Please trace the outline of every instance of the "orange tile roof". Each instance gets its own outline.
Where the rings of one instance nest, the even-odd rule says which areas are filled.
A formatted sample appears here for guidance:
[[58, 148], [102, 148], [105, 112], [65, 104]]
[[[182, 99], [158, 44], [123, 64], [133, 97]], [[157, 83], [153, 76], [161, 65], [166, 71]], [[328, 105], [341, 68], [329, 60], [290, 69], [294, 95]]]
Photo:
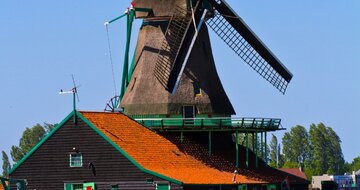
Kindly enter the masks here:
[[280, 168], [278, 169], [282, 171], [293, 175], [304, 179], [308, 179], [307, 178], [304, 172], [300, 171], [300, 169], [296, 168]]
[[[141, 166], [146, 169], [171, 178], [186, 184], [233, 184], [232, 180], [235, 175], [231, 172], [221, 170], [205, 163], [191, 155], [185, 153], [180, 150], [178, 146], [168, 140], [164, 137], [144, 127], [128, 117], [122, 114], [118, 113], [88, 112], [79, 112], [90, 122]], [[257, 184], [258, 183], [268, 183], [259, 179], [243, 175], [241, 173], [236, 176], [237, 183]]]
[[[0, 190], [4, 190], [5, 189], [0, 181]], [[7, 180], [5, 183], [7, 184]]]

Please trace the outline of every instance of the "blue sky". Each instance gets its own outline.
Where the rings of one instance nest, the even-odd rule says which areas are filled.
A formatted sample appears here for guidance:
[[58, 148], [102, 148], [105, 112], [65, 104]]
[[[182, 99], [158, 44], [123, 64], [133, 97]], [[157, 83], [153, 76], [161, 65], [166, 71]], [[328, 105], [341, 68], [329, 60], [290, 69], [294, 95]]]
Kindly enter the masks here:
[[[278, 0], [272, 1], [250, 0], [228, 0], [228, 2], [253, 30], [294, 75], [285, 95], [280, 93], [263, 79], [230, 50], [214, 33], [210, 33], [218, 71], [224, 87], [236, 111], [238, 116], [265, 117], [282, 118], [283, 127], [289, 128], [298, 124], [309, 128], [309, 124], [322, 122], [334, 129], [341, 138], [343, 152], [346, 160], [350, 161], [360, 154], [358, 139], [360, 132], [360, 127], [357, 120], [360, 116], [360, 11], [360, 1], [356, 0], [339, 1], [331, 0], [306, 0], [298, 1]], [[0, 149], [9, 152], [11, 145], [17, 144], [24, 129], [38, 123], [58, 123], [73, 109], [71, 96], [58, 96], [59, 89], [68, 89], [72, 87], [71, 74], [74, 74], [77, 83], [82, 85], [79, 89], [80, 102], [77, 107], [82, 110], [103, 110], [107, 101], [114, 95], [112, 76], [108, 54], [106, 32], [103, 23], [123, 13], [130, 2], [122, 0], [94, 1], [76, 0], [51, 1], [39, 0], [30, 1], [20, 0], [3, 0], [0, 4], [0, 84], [1, 88], [0, 99], [0, 113], [1, 117], [0, 134]], [[120, 21], [110, 26], [110, 33], [117, 85], [120, 85], [122, 59], [125, 41], [125, 23]], [[133, 42], [136, 42], [136, 32], [141, 21], [138, 21], [134, 28]], [[281, 139], [284, 131], [274, 133]]]

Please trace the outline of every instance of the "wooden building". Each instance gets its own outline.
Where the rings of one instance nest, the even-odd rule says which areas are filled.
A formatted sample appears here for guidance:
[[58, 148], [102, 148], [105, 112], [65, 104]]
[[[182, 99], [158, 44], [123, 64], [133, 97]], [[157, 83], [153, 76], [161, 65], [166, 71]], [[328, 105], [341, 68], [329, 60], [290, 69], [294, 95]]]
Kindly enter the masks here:
[[[46, 189], [63, 189], [67, 190], [84, 189], [145, 189], [171, 190], [182, 189], [186, 190], [195, 189], [278, 189], [286, 177], [294, 189], [307, 189], [308, 181], [298, 177], [267, 166], [262, 160], [257, 168], [255, 165], [255, 155], [250, 151], [250, 162], [249, 167], [244, 167], [245, 148], [241, 146], [238, 152], [241, 164], [236, 168], [235, 163], [235, 144], [231, 139], [231, 133], [212, 136], [213, 144], [211, 154], [209, 154], [208, 147], [202, 141], [204, 135], [198, 131], [194, 134], [190, 132], [183, 134], [182, 139], [178, 133], [161, 133], [150, 130], [127, 116], [120, 113], [73, 111], [48, 135], [37, 145], [20, 161], [10, 170], [10, 178], [26, 180], [26, 188], [39, 190]], [[11, 189], [16, 189], [16, 184], [11, 184]]]

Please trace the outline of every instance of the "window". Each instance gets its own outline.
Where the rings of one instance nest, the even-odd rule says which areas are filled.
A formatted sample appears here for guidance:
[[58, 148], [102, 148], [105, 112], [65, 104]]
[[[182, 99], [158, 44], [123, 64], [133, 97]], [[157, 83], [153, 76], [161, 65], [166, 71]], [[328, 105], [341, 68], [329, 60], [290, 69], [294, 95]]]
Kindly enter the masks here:
[[156, 189], [157, 190], [170, 190], [170, 188], [169, 184], [157, 184]]
[[70, 167], [82, 167], [82, 154], [80, 153], [71, 153], [70, 156]]
[[72, 184], [72, 190], [83, 190], [83, 184]]
[[194, 94], [196, 96], [201, 96], [201, 93], [200, 86], [199, 82], [193, 82]]
[[153, 184], [154, 182], [153, 178], [146, 178], [146, 184]]
[[93, 182], [89, 182], [87, 183], [65, 183], [64, 186], [64, 190], [93, 190], [97, 189], [95, 187], [95, 183]]
[[119, 190], [119, 185], [110, 185], [110, 190]]

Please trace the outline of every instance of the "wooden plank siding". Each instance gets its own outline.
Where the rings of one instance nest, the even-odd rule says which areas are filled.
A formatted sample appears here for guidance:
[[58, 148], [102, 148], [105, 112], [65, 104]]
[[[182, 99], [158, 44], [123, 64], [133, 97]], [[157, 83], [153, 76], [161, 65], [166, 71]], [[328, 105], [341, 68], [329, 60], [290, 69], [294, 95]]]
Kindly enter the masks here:
[[[155, 185], [151, 184], [146, 184], [146, 178], [152, 178], [155, 182], [164, 180], [143, 172], [134, 165], [109, 143], [79, 118], [76, 127], [71, 118], [43, 144], [24, 162], [11, 174], [10, 178], [21, 179], [26, 179], [28, 184], [26, 189], [35, 189], [40, 190], [45, 189], [60, 190], [64, 190], [64, 183], [69, 182], [94, 182], [98, 185], [98, 189], [109, 189], [110, 184], [119, 184], [120, 189], [156, 189]], [[70, 167], [69, 160], [69, 153], [72, 152], [74, 147], [82, 154], [83, 160], [83, 167]], [[171, 183], [171, 189], [183, 189], [180, 185]], [[92, 169], [89, 168], [89, 163], [95, 165], [96, 175], [93, 174]], [[11, 189], [16, 189], [15, 185], [12, 185]]]

